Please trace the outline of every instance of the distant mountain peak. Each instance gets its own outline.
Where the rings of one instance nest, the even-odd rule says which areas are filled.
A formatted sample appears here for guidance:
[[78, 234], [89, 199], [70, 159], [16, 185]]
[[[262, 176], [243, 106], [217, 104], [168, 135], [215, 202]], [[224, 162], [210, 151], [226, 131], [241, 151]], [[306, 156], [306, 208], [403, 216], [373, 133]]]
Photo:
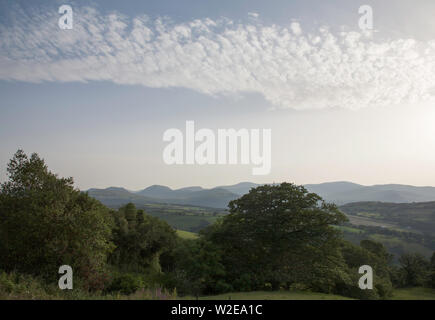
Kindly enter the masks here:
[[185, 187], [174, 190], [176, 191], [199, 191], [206, 190], [200, 186], [192, 186], [190, 187]]
[[127, 189], [120, 187], [115, 187], [111, 186], [113, 187], [109, 187], [104, 190], [113, 191], [128, 191]]
[[167, 186], [161, 185], [152, 185], [148, 187], [143, 190], [171, 190], [172, 192], [172, 189]]

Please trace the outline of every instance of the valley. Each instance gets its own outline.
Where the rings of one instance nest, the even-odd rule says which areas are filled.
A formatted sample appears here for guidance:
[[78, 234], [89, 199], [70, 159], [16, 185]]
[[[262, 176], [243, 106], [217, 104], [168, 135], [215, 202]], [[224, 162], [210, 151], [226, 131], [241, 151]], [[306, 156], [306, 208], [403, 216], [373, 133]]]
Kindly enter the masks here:
[[[378, 241], [384, 244], [396, 261], [399, 256], [406, 252], [416, 252], [428, 257], [435, 251], [435, 201], [420, 202], [416, 201], [420, 199], [426, 200], [435, 199], [435, 187], [418, 187], [401, 185], [363, 186], [348, 182], [333, 182], [305, 186], [309, 191], [317, 193], [327, 201], [336, 202], [339, 206], [340, 210], [346, 214], [348, 222], [338, 227], [343, 233], [345, 239], [357, 244], [364, 239], [370, 239]], [[139, 191], [134, 192], [121, 188], [91, 189], [87, 193], [109, 207], [116, 209], [130, 201], [150, 215], [162, 219], [180, 232], [190, 232], [189, 238], [228, 213], [225, 208], [229, 201], [236, 199], [258, 185], [250, 182], [243, 182], [234, 185], [220, 186], [210, 189], [205, 189], [199, 186], [186, 187], [174, 190], [166, 186], [154, 185]], [[365, 201], [342, 203], [347, 200], [364, 199], [371, 196], [384, 201]], [[392, 199], [393, 194], [395, 199], [411, 201], [401, 203], [385, 201]]]

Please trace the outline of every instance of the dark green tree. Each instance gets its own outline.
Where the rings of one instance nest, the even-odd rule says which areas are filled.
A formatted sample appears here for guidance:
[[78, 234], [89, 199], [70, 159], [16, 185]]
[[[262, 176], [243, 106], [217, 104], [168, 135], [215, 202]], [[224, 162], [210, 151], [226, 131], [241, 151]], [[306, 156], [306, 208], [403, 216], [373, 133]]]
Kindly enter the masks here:
[[42, 277], [53, 282], [58, 279], [58, 268], [64, 264], [72, 266], [77, 284], [80, 279], [87, 288], [96, 289], [103, 287], [104, 279], [102, 275], [108, 254], [113, 248], [113, 244], [110, 240], [111, 236], [112, 221], [107, 208], [87, 195], [73, 188], [73, 178], [59, 178], [49, 171], [43, 160], [35, 153], [28, 157], [22, 150], [18, 150], [6, 168], [10, 179], [1, 185], [0, 194], [0, 267], [8, 272], [13, 270]]
[[125, 217], [128, 223], [128, 227], [130, 231], [134, 231], [136, 227], [137, 223], [137, 210], [134, 204], [133, 203], [129, 203], [123, 208]]
[[166, 273], [166, 285], [171, 288], [177, 288], [177, 292], [181, 294], [192, 294], [196, 296], [203, 294], [211, 294], [229, 291], [233, 288], [225, 280], [225, 269], [222, 263], [223, 252], [216, 246], [210, 242], [203, 239], [191, 240], [186, 240], [180, 239], [173, 251], [163, 256], [163, 266]]
[[[229, 203], [230, 214], [224, 217], [222, 221], [207, 229], [204, 233], [205, 237], [219, 247], [225, 252], [224, 261], [231, 283], [245, 283], [245, 278], [249, 277], [252, 289], [259, 289], [268, 284], [275, 288], [284, 283], [309, 282], [314, 279], [339, 277], [336, 266], [343, 263], [338, 248], [338, 241], [341, 235], [332, 225], [340, 224], [346, 220], [345, 216], [339, 211], [335, 205], [326, 203], [317, 195], [309, 192], [303, 187], [288, 183], [283, 183], [279, 185], [266, 185], [251, 189], [249, 193]], [[321, 286], [330, 286], [325, 283]]]
[[430, 272], [430, 264], [422, 254], [416, 253], [406, 253], [399, 258], [399, 262], [403, 271], [404, 275], [404, 286], [421, 286], [425, 285], [428, 280]]
[[156, 272], [160, 272], [160, 267], [159, 258], [161, 254], [173, 248], [176, 240], [175, 230], [164, 221], [148, 215], [142, 210], [137, 210], [134, 204], [129, 203], [114, 213], [116, 225], [114, 232], [114, 241], [117, 247], [110, 258], [111, 263], [125, 269], [132, 271], [140, 272], [150, 267]]
[[[343, 240], [341, 244], [341, 251], [347, 266], [347, 273], [352, 281], [343, 282], [339, 284], [339, 288], [337, 292], [343, 295], [361, 299], [373, 299], [386, 298], [392, 294], [391, 270], [389, 264], [390, 256], [382, 244], [371, 240], [362, 240], [360, 247], [347, 241]], [[361, 276], [358, 272], [359, 268], [364, 265], [368, 265], [372, 268], [374, 275], [373, 283], [374, 287], [373, 290], [361, 290], [358, 285], [358, 281]]]
[[430, 264], [430, 270], [429, 281], [429, 285], [431, 288], [435, 288], [435, 252], [434, 252], [431, 257]]
[[382, 243], [367, 239], [360, 241], [360, 246], [375, 255], [380, 259], [386, 264], [388, 264], [392, 261], [393, 255], [390, 254]]

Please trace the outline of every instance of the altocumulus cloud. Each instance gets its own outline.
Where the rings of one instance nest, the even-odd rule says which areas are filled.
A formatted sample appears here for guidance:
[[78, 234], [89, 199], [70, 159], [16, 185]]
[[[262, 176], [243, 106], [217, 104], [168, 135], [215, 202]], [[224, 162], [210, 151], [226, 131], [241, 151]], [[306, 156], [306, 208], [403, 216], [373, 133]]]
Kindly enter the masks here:
[[93, 8], [83, 7], [74, 9], [74, 30], [59, 30], [57, 23], [60, 16], [55, 12], [28, 15], [19, 14], [12, 25], [0, 24], [0, 79], [34, 82], [53, 81], [61, 82], [106, 80], [121, 84], [138, 84], [152, 88], [175, 87], [189, 88], [205, 94], [214, 95], [253, 92], [261, 94], [277, 108], [318, 109], [333, 107], [355, 109], [371, 106], [381, 106], [432, 99], [435, 95], [435, 40], [423, 42], [410, 39], [398, 39], [375, 41], [373, 37], [356, 31], [334, 32], [325, 27], [307, 34], [299, 23], [293, 22], [286, 25], [265, 25], [258, 19], [252, 19], [245, 23], [237, 23], [228, 19], [213, 20], [206, 18], [179, 23], [163, 18], [151, 19], [147, 16], [127, 17], [117, 13], [103, 15]]

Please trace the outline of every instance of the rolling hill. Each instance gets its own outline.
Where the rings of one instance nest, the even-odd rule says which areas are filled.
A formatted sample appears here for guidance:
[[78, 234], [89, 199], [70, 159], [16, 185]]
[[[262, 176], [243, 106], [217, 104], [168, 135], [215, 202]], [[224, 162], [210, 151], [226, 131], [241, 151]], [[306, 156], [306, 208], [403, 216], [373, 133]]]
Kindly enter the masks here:
[[151, 203], [159, 203], [187, 205], [216, 208], [226, 208], [228, 204], [231, 200], [237, 199], [239, 195], [231, 192], [222, 188], [204, 189], [198, 189], [198, 187], [173, 190], [165, 186], [154, 185], [138, 192], [131, 192], [123, 188], [118, 188], [112, 187], [104, 189], [97, 189], [93, 188], [86, 191], [90, 196], [100, 201], [109, 207], [116, 208], [131, 202], [138, 206]]
[[238, 195], [243, 195], [249, 192], [250, 189], [259, 186], [260, 184], [253, 183], [249, 182], [242, 182], [240, 183], [234, 185], [224, 186], [222, 186], [218, 187], [229, 191]]
[[413, 231], [435, 235], [435, 202], [404, 203], [367, 202], [356, 202], [340, 206], [340, 210], [352, 217], [360, 218], [386, 225], [392, 225], [399, 229]]
[[[137, 192], [131, 192], [123, 188], [112, 187], [105, 189], [89, 189], [88, 193], [93, 197], [105, 204], [112, 207], [120, 206], [128, 202], [132, 202], [138, 205], [149, 203], [163, 203], [189, 205], [218, 208], [226, 208], [229, 202], [248, 192], [252, 188], [259, 186], [259, 184], [248, 182], [244, 182], [233, 185], [221, 186], [210, 189], [206, 189], [199, 186], [186, 187], [178, 189], [172, 189], [166, 186], [158, 185], [153, 185]], [[317, 184], [308, 184], [304, 186], [310, 191], [318, 194], [327, 201], [341, 205], [354, 202], [375, 201], [393, 203], [406, 203], [435, 201], [435, 187], [420, 187], [405, 185], [393, 184], [366, 186], [350, 182], [340, 181], [342, 182], [332, 182]]]
[[404, 253], [409, 252], [419, 253], [429, 258], [435, 250], [435, 201], [430, 202], [400, 203], [370, 202], [358, 202], [346, 204], [339, 207], [349, 218], [349, 223], [339, 227], [343, 232], [345, 239], [357, 243], [364, 239], [371, 239], [383, 243], [391, 254], [395, 254], [394, 260]]
[[107, 206], [113, 208], [117, 208], [121, 206], [130, 202], [140, 205], [147, 203], [152, 203], [157, 201], [155, 199], [140, 195], [129, 191], [123, 188], [114, 187], [110, 187], [105, 189], [99, 189], [93, 188], [86, 191], [92, 197], [98, 200]]
[[349, 182], [329, 182], [331, 183], [314, 184], [304, 185], [310, 191], [318, 194], [326, 200], [330, 202], [334, 202], [338, 204], [342, 204], [354, 202], [371, 201], [375, 201], [395, 203], [425, 202], [430, 201], [435, 201], [435, 187], [419, 187], [407, 185], [392, 184], [365, 186]]
[[189, 187], [173, 190], [166, 186], [154, 185], [135, 193], [149, 198], [154, 198], [155, 201], [163, 200], [168, 203], [177, 204], [195, 205], [199, 206], [221, 208], [225, 208], [229, 201], [238, 198], [238, 194], [232, 192], [223, 188], [204, 189], [200, 187]]

